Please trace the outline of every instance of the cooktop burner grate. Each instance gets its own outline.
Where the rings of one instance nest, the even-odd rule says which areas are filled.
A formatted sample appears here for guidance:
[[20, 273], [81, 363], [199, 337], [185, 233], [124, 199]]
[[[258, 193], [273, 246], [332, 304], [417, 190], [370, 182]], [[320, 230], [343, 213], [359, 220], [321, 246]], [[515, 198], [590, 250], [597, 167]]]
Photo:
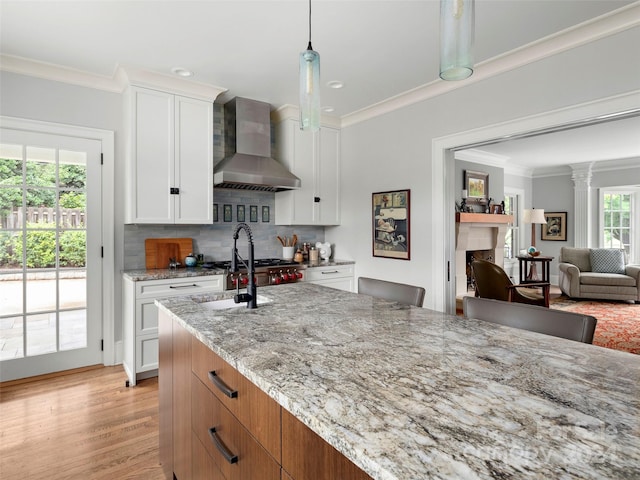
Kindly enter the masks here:
[[[276, 258], [266, 258], [262, 259], [258, 259], [254, 260], [254, 268], [265, 267], [282, 266], [297, 265], [293, 261]], [[231, 266], [231, 261], [229, 260], [227, 261], [223, 261], [207, 262], [202, 265], [203, 268], [208, 268], [229, 269]], [[241, 264], [238, 268], [244, 268]]]

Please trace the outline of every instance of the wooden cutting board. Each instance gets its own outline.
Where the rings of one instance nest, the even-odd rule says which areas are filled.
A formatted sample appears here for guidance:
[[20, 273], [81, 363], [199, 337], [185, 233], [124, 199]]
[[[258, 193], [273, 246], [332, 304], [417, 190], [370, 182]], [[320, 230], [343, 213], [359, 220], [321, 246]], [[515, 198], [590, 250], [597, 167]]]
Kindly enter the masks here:
[[193, 238], [153, 238], [145, 240], [145, 264], [147, 269], [161, 269], [168, 268], [170, 258], [176, 258], [182, 268], [185, 266], [185, 257], [193, 252]]

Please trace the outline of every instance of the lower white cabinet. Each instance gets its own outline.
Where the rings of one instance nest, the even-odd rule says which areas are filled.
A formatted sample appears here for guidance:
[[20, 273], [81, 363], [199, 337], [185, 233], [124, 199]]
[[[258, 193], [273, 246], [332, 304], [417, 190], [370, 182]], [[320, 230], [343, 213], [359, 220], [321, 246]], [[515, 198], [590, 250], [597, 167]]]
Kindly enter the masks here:
[[157, 376], [158, 362], [158, 310], [154, 303], [156, 298], [222, 292], [224, 288], [224, 275], [207, 275], [203, 276], [153, 280], [134, 281], [125, 275], [123, 282], [123, 365], [128, 378], [129, 385], [134, 386], [139, 379]]
[[305, 281], [316, 284], [352, 292], [355, 292], [354, 264], [347, 264], [347, 265], [327, 266], [309, 267], [304, 271]]

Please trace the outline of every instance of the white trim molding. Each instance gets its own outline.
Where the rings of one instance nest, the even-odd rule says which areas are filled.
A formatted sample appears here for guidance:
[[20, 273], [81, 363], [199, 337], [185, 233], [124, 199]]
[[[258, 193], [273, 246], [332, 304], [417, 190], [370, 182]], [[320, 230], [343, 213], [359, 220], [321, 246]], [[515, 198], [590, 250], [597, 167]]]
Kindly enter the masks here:
[[541, 39], [519, 48], [477, 64], [473, 75], [464, 81], [454, 82], [447, 82], [439, 79], [390, 98], [378, 103], [342, 117], [342, 126], [346, 127], [405, 107], [487, 79], [506, 72], [600, 39], [640, 25], [640, 1]]
[[114, 365], [116, 360], [114, 347], [115, 337], [115, 294], [114, 290], [116, 269], [115, 264], [115, 212], [114, 207], [115, 165], [115, 153], [114, 132], [106, 130], [4, 116], [0, 116], [0, 127], [9, 129], [29, 131], [97, 140], [101, 142], [103, 159], [102, 174], [102, 232], [103, 262], [102, 277], [103, 285], [102, 298], [102, 338], [104, 342], [103, 355], [103, 365]]
[[[640, 1], [634, 3], [541, 39], [506, 53], [477, 64], [473, 75], [464, 81], [456, 82], [447, 82], [439, 79], [415, 88], [339, 118], [328, 116], [326, 120], [328, 126], [346, 127], [452, 91], [557, 54], [623, 31], [640, 26]], [[169, 75], [140, 69], [130, 66], [118, 66], [112, 76], [99, 75], [62, 66], [9, 55], [1, 54], [0, 59], [0, 70], [119, 93], [123, 91], [127, 83], [154, 88], [161, 88], [178, 94], [200, 98], [214, 99], [228, 89], [213, 85], [175, 78]], [[286, 110], [288, 106], [280, 107]]]

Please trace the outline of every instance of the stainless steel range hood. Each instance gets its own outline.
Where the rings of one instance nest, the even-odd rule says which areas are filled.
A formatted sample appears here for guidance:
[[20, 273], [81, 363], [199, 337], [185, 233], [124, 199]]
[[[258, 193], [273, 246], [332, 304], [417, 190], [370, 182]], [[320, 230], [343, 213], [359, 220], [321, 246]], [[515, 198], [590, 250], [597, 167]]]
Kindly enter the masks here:
[[227, 188], [276, 192], [284, 190], [297, 189], [302, 185], [300, 179], [291, 173], [281, 164], [271, 157], [270, 104], [240, 97], [236, 97], [224, 105], [225, 139], [225, 158], [214, 167], [214, 185], [218, 188]]

